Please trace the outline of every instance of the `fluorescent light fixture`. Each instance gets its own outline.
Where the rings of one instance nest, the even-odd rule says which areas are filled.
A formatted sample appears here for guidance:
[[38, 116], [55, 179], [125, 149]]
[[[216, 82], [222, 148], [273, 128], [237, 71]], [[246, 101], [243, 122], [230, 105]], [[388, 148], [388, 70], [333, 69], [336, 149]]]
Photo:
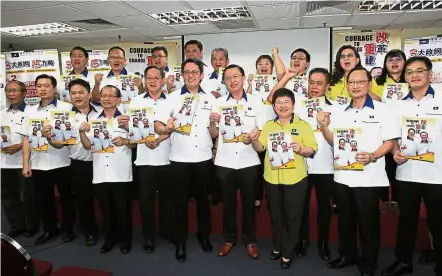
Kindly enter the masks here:
[[49, 23], [33, 25], [22, 26], [2, 28], [0, 30], [1, 33], [18, 36], [23, 37], [50, 35], [65, 33], [73, 33], [84, 32], [87, 30], [64, 23], [55, 22], [53, 23]]
[[351, 30], [354, 28], [350, 26], [348, 27], [333, 27], [333, 31], [340, 31], [347, 30]]
[[423, 1], [423, 0], [418, 1], [410, 0], [406, 1], [394, 0], [364, 0], [360, 2], [358, 9], [359, 12], [385, 11], [395, 10], [398, 11], [408, 11], [415, 10], [419, 11], [428, 10], [433, 10], [442, 7], [442, 1], [434, 0], [427, 0]]
[[251, 16], [249, 12], [246, 7], [229, 7], [225, 8], [219, 8], [200, 10], [192, 10], [160, 13], [154, 14], [149, 15], [167, 25], [190, 24], [207, 22], [214, 21], [236, 20], [241, 19], [251, 19]]

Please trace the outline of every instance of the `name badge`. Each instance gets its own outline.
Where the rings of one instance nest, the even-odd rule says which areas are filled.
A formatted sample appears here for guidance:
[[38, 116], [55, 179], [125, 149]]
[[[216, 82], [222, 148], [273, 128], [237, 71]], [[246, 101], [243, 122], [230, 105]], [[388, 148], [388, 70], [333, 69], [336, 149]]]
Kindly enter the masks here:
[[298, 136], [299, 134], [298, 135], [297, 129], [292, 129], [291, 131], [291, 135], [293, 135]]

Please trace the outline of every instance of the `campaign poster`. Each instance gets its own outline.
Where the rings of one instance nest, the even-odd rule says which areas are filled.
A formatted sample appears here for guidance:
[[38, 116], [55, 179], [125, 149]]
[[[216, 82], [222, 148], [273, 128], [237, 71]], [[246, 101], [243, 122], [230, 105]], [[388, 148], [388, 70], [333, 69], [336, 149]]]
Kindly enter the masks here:
[[51, 132], [51, 138], [52, 138], [51, 142], [55, 144], [74, 145], [77, 143], [78, 131], [74, 125], [75, 119], [75, 115], [74, 111], [50, 110], [50, 122], [52, 127]]
[[219, 113], [221, 114], [221, 118], [219, 124], [219, 131], [224, 143], [228, 143], [243, 142], [244, 140], [243, 134], [244, 132], [244, 122], [245, 124], [244, 115], [245, 117], [244, 111], [244, 107], [241, 105], [236, 105], [232, 106], [219, 106]]
[[128, 71], [136, 73], [137, 72], [143, 74], [144, 70], [147, 66], [152, 65], [152, 50], [154, 46], [148, 47], [147, 47], [140, 45], [139, 45], [131, 47], [125, 47], [127, 63], [126, 68]]
[[275, 80], [273, 76], [271, 75], [261, 75], [255, 74], [252, 83], [252, 94], [254, 95], [258, 95], [261, 99], [263, 103], [267, 105], [271, 105], [271, 104], [267, 99], [275, 84]]
[[5, 68], [6, 56], [2, 54], [1, 56], [0, 54], [0, 110], [6, 109], [9, 104], [8, 103], [5, 92], [6, 81]]
[[[87, 50], [89, 57], [87, 67], [89, 73], [94, 75], [98, 73], [106, 74], [111, 68], [109, 64], [107, 59], [108, 51], [104, 50]], [[62, 73], [63, 75], [67, 75], [71, 73], [73, 69], [71, 62], [70, 56], [70, 52], [61, 52], [60, 55], [61, 55]]]
[[382, 101], [386, 103], [391, 103], [396, 101], [401, 100], [407, 96], [409, 92], [408, 89], [408, 84], [406, 83], [396, 83], [392, 84], [386, 84], [383, 90], [383, 97]]
[[119, 82], [119, 88], [121, 92], [122, 96], [121, 100], [121, 104], [129, 104], [133, 98], [135, 98], [138, 94], [138, 88], [135, 84], [133, 79], [138, 78], [138, 76], [134, 74], [129, 74], [131, 75], [119, 75], [117, 78]]
[[112, 142], [113, 124], [113, 120], [107, 120], [104, 119], [100, 120], [93, 120], [89, 121], [90, 125], [90, 131], [88, 132], [88, 136], [91, 142], [92, 149], [92, 153], [114, 153], [115, 149]]
[[356, 154], [360, 151], [359, 146], [360, 138], [362, 134], [362, 128], [333, 128], [334, 146], [334, 170], [355, 170], [357, 171], [364, 170], [364, 165], [356, 161]]
[[429, 162], [433, 163], [435, 158], [434, 150], [436, 129], [436, 118], [408, 117], [402, 117], [401, 127], [402, 131], [401, 136], [400, 150], [405, 157], [413, 160]]
[[129, 108], [128, 111], [130, 117], [129, 126], [129, 135], [130, 143], [136, 144], [140, 143], [144, 143], [147, 141], [155, 141], [155, 134], [153, 126], [153, 108], [149, 107], [150, 108]]
[[37, 151], [47, 151], [48, 149], [48, 142], [46, 137], [44, 137], [43, 133], [43, 129], [44, 125], [49, 123], [49, 120], [36, 118], [30, 118], [28, 122], [29, 122], [29, 132], [28, 137], [30, 150]]
[[319, 98], [314, 98], [302, 100], [302, 104], [303, 112], [307, 115], [303, 119], [309, 123], [314, 131], [315, 132], [321, 132], [320, 127], [317, 121], [317, 113], [321, 111], [323, 111], [324, 106], [326, 105], [324, 97], [317, 97]]
[[303, 97], [307, 97], [308, 95], [308, 77], [306, 76], [296, 76], [290, 80], [286, 85], [285, 88], [289, 89], [290, 90], [297, 96]]
[[190, 135], [193, 121], [195, 113], [199, 100], [199, 95], [194, 95], [196, 96], [188, 96], [184, 97], [183, 102], [179, 110], [175, 115], [174, 113], [175, 123], [175, 131], [178, 133], [185, 135]]
[[268, 149], [267, 149], [271, 170], [284, 169], [289, 169], [297, 167], [295, 163], [294, 152], [290, 146], [291, 140], [291, 135], [287, 133], [283, 132], [276, 132], [274, 133], [270, 133], [268, 139]]
[[11, 133], [10, 126], [1, 126], [1, 151], [2, 153], [6, 153], [8, 149], [9, 149], [13, 146]]

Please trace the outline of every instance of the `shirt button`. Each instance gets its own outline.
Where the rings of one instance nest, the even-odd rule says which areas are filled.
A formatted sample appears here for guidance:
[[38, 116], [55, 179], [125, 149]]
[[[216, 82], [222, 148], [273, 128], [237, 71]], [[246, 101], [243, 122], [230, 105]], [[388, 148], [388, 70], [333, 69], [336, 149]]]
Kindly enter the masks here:
[[418, 104], [418, 108], [420, 105], [421, 104]]
[[197, 135], [194, 136], [197, 137]]
[[234, 153], [238, 154], [238, 152], [236, 152]]
[[355, 120], [354, 122], [356, 123], [358, 121]]
[[194, 126], [197, 127], [197, 125]]
[[107, 167], [109, 166], [107, 165], [106, 165]]
[[355, 112], [358, 113], [358, 111]]
[[417, 113], [416, 116], [419, 116]]

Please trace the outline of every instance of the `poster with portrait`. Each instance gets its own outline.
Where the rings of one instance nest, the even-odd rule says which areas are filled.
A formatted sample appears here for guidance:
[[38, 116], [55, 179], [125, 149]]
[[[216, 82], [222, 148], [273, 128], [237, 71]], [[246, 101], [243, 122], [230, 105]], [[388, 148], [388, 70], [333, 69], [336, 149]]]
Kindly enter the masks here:
[[[108, 50], [87, 50], [89, 57], [88, 62], [86, 66], [90, 74], [94, 75], [100, 73], [104, 74], [108, 73], [111, 68], [109, 64], [107, 59], [108, 55]], [[61, 56], [62, 72], [63, 75], [67, 75], [71, 73], [73, 69], [71, 62], [70, 56], [70, 52], [61, 52], [60, 55]]]
[[315, 132], [321, 132], [320, 127], [317, 121], [317, 114], [319, 111], [323, 111], [324, 108], [326, 104], [325, 102], [325, 98], [323, 97], [320, 97], [316, 98], [306, 99], [302, 100], [302, 106], [304, 114], [306, 114], [307, 115], [302, 118], [309, 123], [314, 131]]
[[221, 136], [224, 144], [225, 143], [244, 142], [243, 135], [245, 128], [245, 117], [244, 109], [243, 105], [235, 105], [231, 106], [219, 106], [219, 113], [221, 114], [221, 118], [219, 124], [219, 128], [220, 136]]
[[434, 150], [436, 129], [436, 118], [408, 117], [402, 117], [401, 127], [402, 131], [401, 136], [400, 150], [405, 157], [413, 160], [429, 162], [433, 163], [435, 158]]
[[77, 142], [78, 133], [78, 129], [74, 125], [75, 119], [75, 115], [74, 111], [70, 111], [50, 110], [50, 122], [52, 127], [51, 131], [52, 143], [56, 144], [75, 145]]
[[90, 126], [90, 130], [87, 135], [91, 143], [92, 149], [92, 153], [114, 153], [115, 149], [112, 141], [113, 125], [113, 121], [104, 119], [98, 120], [90, 120], [89, 122]]
[[274, 133], [270, 133], [268, 139], [267, 151], [271, 169], [290, 169], [296, 167], [293, 149], [290, 147], [291, 141], [291, 136], [289, 133], [281, 132], [276, 132]]
[[364, 165], [356, 161], [356, 155], [359, 150], [359, 146], [360, 138], [362, 134], [362, 128], [333, 128], [334, 150], [334, 170], [355, 170], [357, 171], [364, 170]]
[[69, 91], [69, 83], [73, 80], [77, 79], [81, 79], [83, 78], [79, 75], [63, 75], [59, 78], [61, 79], [61, 83], [58, 90], [59, 90], [60, 100], [66, 102], [70, 103], [71, 101]]
[[130, 117], [129, 126], [129, 135], [130, 143], [136, 144], [139, 143], [143, 143], [147, 141], [155, 141], [155, 135], [153, 125], [153, 107], [147, 108], [129, 108], [128, 111]]
[[292, 91], [295, 95], [296, 96], [303, 97], [307, 97], [308, 93], [308, 77], [306, 76], [296, 76], [289, 81], [288, 81], [285, 87], [286, 88]]
[[406, 83], [396, 83], [392, 84], [386, 84], [383, 90], [383, 97], [382, 101], [386, 103], [391, 103], [396, 101], [401, 100], [407, 96], [409, 92], [408, 89], [408, 84]]
[[174, 114], [175, 122], [175, 132], [185, 135], [190, 135], [194, 118], [195, 112], [200, 98], [198, 94], [194, 96], [188, 96], [184, 97], [182, 104], [179, 110]]
[[120, 89], [122, 95], [121, 102], [123, 104], [129, 104], [133, 98], [135, 98], [138, 94], [138, 88], [135, 84], [134, 79], [138, 76], [134, 74], [129, 74], [131, 75], [120, 75], [117, 77], [119, 85], [119, 89]]
[[29, 126], [29, 130], [28, 137], [30, 150], [37, 151], [47, 151], [48, 149], [48, 143], [47, 138], [43, 136], [43, 128], [45, 124], [49, 124], [49, 120], [37, 118], [31, 118], [28, 120]]
[[257, 95], [261, 98], [263, 103], [266, 105], [271, 105], [271, 104], [267, 99], [275, 84], [275, 78], [271, 75], [261, 75], [255, 74], [252, 83], [252, 93], [253, 95]]
[[10, 148], [15, 145], [12, 143], [12, 139], [10, 126], [1, 126], [1, 153], [4, 153]]

